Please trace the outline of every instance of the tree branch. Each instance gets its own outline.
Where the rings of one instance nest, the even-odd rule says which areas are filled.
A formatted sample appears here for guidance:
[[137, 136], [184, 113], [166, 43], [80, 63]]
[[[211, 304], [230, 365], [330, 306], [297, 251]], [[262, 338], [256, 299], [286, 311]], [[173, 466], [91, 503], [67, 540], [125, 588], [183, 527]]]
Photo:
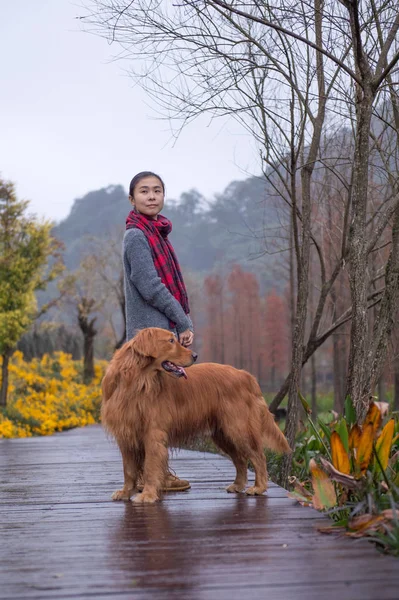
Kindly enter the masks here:
[[[212, 6], [212, 5], [216, 5], [230, 12], [247, 19], [264, 25], [302, 42], [308, 46], [321, 53], [331, 60], [346, 72], [359, 86], [363, 87], [362, 79], [358, 78], [354, 71], [348, 67], [341, 61], [328, 51], [300, 35], [277, 24], [262, 18], [240, 10], [236, 8], [232, 5], [222, 1], [223, 0], [205, 0], [205, 4]], [[191, 2], [187, 2], [186, 3], [191, 4]]]

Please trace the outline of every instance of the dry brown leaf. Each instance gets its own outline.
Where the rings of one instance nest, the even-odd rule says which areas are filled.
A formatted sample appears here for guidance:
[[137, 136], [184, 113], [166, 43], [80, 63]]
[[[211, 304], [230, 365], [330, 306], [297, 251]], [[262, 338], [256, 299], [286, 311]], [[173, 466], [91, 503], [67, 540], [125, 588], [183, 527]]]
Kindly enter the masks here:
[[387, 469], [389, 461], [389, 457], [391, 450], [395, 423], [393, 418], [387, 422], [382, 431], [379, 437], [376, 442], [376, 452], [380, 462], [381, 466], [384, 471]]
[[333, 484], [326, 472], [318, 466], [315, 460], [311, 458], [309, 465], [312, 477], [312, 484], [314, 492], [312, 499], [313, 506], [317, 509], [320, 510], [331, 508], [337, 504], [336, 492]]
[[374, 434], [375, 435], [379, 429], [381, 425], [382, 419], [382, 415], [380, 410], [376, 403], [372, 402], [370, 406], [364, 421], [364, 427], [372, 423]]
[[[357, 449], [356, 458], [356, 466], [358, 471], [360, 471], [360, 474], [364, 474], [369, 466], [372, 455], [373, 449], [373, 445], [375, 432], [374, 427], [375, 422], [370, 422], [365, 425], [362, 431]], [[375, 410], [380, 414], [377, 407]]]
[[375, 525], [381, 523], [384, 519], [383, 515], [378, 515], [365, 514], [355, 517], [350, 521], [348, 525], [349, 529], [356, 531], [362, 531], [370, 529], [370, 527]]
[[334, 431], [331, 435], [330, 441], [333, 466], [342, 473], [346, 474], [350, 474], [350, 465], [349, 458], [338, 432]]
[[343, 485], [349, 489], [360, 489], [363, 485], [361, 481], [356, 480], [353, 476], [342, 473], [336, 469], [328, 460], [323, 457], [319, 457], [321, 463], [323, 468], [330, 476], [333, 480]]
[[358, 424], [354, 424], [351, 429], [349, 435], [349, 449], [352, 450], [356, 449], [358, 447], [361, 435], [361, 429], [359, 425]]

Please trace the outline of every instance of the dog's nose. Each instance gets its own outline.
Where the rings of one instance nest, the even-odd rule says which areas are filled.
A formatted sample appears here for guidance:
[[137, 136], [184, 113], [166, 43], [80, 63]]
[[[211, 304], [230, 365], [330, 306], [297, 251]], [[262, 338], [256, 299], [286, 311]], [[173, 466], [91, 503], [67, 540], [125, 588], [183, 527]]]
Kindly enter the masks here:
[[192, 352], [192, 357], [194, 362], [197, 360], [198, 356], [198, 354], [194, 352]]

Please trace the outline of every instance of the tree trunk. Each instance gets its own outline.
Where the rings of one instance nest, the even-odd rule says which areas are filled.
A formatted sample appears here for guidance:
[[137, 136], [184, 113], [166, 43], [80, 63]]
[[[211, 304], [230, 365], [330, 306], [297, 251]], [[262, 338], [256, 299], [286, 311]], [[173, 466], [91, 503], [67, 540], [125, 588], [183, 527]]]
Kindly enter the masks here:
[[[289, 383], [287, 416], [285, 432], [289, 445], [294, 448], [298, 417], [298, 390], [304, 355], [304, 343], [309, 287], [310, 244], [311, 234], [311, 186], [313, 171], [319, 151], [323, 124], [325, 116], [326, 98], [323, 57], [320, 52], [316, 52], [318, 94], [319, 102], [317, 115], [313, 123], [313, 133], [306, 160], [301, 169], [302, 197], [302, 242], [300, 248], [296, 227], [297, 223], [296, 218], [296, 187], [293, 190], [292, 200], [293, 204], [292, 209], [297, 256], [297, 299], [292, 354], [292, 369]], [[322, 34], [322, 23], [323, 9], [321, 0], [315, 0], [314, 5], [316, 43], [322, 48], [323, 43]], [[292, 453], [283, 457], [280, 481], [282, 486], [287, 487], [292, 464]], [[291, 186], [296, 186], [295, 166], [297, 166], [292, 151], [291, 153]]]
[[[335, 411], [342, 414], [344, 405], [344, 400], [342, 390], [342, 380], [344, 376], [344, 371], [341, 369], [342, 363], [340, 344], [340, 336], [337, 332], [332, 335], [333, 349], [333, 378], [334, 400], [333, 406]], [[335, 287], [332, 287], [330, 293], [333, 306], [332, 319], [333, 323], [336, 319], [337, 315], [337, 295]], [[330, 215], [329, 224], [331, 228], [332, 219]]]
[[126, 303], [124, 294], [123, 294], [120, 299], [120, 300], [119, 304], [122, 316], [123, 330], [122, 335], [118, 341], [115, 346], [115, 350], [119, 349], [126, 341], [126, 318], [125, 307]]
[[8, 370], [10, 358], [14, 352], [10, 349], [8, 347], [2, 355], [2, 376], [0, 394], [0, 407], [6, 407], [7, 403], [8, 392], [9, 378], [9, 370]]
[[370, 397], [378, 381], [382, 376], [387, 354], [388, 342], [390, 338], [393, 327], [399, 299], [399, 202], [395, 211], [394, 220], [392, 228], [392, 245], [385, 272], [385, 290], [380, 305], [379, 312], [374, 324], [373, 333], [368, 358], [365, 381], [363, 392], [364, 397]]
[[[285, 432], [288, 442], [292, 449], [294, 446], [297, 427], [298, 415], [298, 390], [300, 381], [302, 366], [304, 333], [307, 311], [308, 275], [308, 264], [309, 250], [307, 235], [304, 230], [303, 237], [303, 256], [301, 272], [299, 276], [298, 297], [296, 315], [296, 325], [294, 333], [292, 356], [292, 367], [288, 393], [288, 399], [287, 416]], [[287, 487], [288, 479], [291, 470], [292, 458], [292, 454], [284, 456], [280, 480], [283, 487]]]
[[341, 378], [343, 377], [343, 373], [341, 371], [341, 361], [339, 345], [339, 335], [335, 333], [332, 337], [333, 339], [333, 378], [334, 400], [333, 406], [335, 411], [341, 413], [343, 406], [343, 400], [341, 396]]
[[[316, 391], [317, 383], [316, 360], [316, 356], [314, 352], [311, 358], [310, 369], [310, 383], [311, 405], [312, 414], [314, 418], [317, 416], [317, 395]], [[313, 320], [315, 309], [314, 286], [313, 282], [314, 278], [312, 263], [310, 265], [310, 281], [312, 282], [310, 286], [309, 296], [309, 300], [310, 314]], [[303, 373], [305, 371], [303, 368]]]
[[289, 300], [290, 322], [290, 334], [291, 350], [292, 352], [293, 339], [294, 335], [295, 323], [295, 262], [293, 228], [293, 220], [294, 218], [291, 214], [290, 225], [290, 238], [291, 242], [289, 250]]
[[[313, 170], [313, 164], [309, 157], [309, 163], [302, 167], [301, 175], [302, 183], [302, 238], [300, 247], [297, 227], [298, 223], [296, 212], [297, 207], [296, 200], [296, 181], [295, 170], [296, 164], [291, 163], [292, 207], [293, 231], [297, 257], [297, 298], [295, 312], [295, 324], [292, 339], [292, 366], [288, 386], [288, 402], [285, 432], [289, 445], [294, 449], [298, 418], [298, 390], [300, 383], [303, 361], [304, 342], [309, 286], [310, 233], [311, 203], [311, 178]], [[280, 477], [280, 483], [283, 487], [287, 487], [292, 463], [292, 454], [284, 455]], [[315, 136], [314, 136], [309, 154], [315, 151], [317, 153], [318, 145], [315, 149]]]
[[349, 359], [346, 394], [351, 397], [357, 414], [358, 419], [362, 420], [367, 412], [370, 398], [363, 395], [367, 354], [368, 332], [368, 323], [367, 296], [369, 280], [368, 271], [366, 228], [366, 218], [368, 183], [369, 147], [369, 137], [373, 99], [370, 89], [365, 87], [362, 92], [362, 99], [357, 106], [357, 127], [355, 139], [354, 161], [352, 185], [352, 202], [351, 221], [349, 233], [349, 276], [352, 306], [352, 314]]
[[348, 359], [348, 345], [347, 341], [348, 339], [347, 335], [343, 332], [341, 336], [340, 345], [340, 366], [341, 378], [339, 382], [340, 388], [340, 395], [342, 406], [341, 411], [343, 414], [344, 408], [345, 397], [346, 389], [346, 384], [345, 375], [347, 371]]
[[399, 411], [399, 355], [396, 355], [394, 361], [394, 395], [393, 410], [398, 411]]
[[94, 340], [96, 332], [92, 333], [88, 333], [84, 334], [84, 358], [83, 379], [85, 384], [90, 383], [94, 377]]
[[305, 366], [306, 365], [302, 364], [301, 374], [299, 388], [303, 396], [306, 397], [308, 394], [308, 390], [306, 372]]
[[315, 352], [311, 358], [311, 406], [313, 418], [317, 416], [317, 378], [316, 361], [316, 357]]
[[78, 305], [78, 322], [84, 338], [84, 358], [83, 379], [85, 384], [90, 383], [94, 376], [94, 339], [97, 332], [94, 326], [97, 317], [90, 318], [90, 314], [95, 304], [95, 300], [83, 297]]
[[385, 378], [382, 374], [378, 382], [378, 401], [383, 402], [387, 401], [386, 400], [386, 385]]

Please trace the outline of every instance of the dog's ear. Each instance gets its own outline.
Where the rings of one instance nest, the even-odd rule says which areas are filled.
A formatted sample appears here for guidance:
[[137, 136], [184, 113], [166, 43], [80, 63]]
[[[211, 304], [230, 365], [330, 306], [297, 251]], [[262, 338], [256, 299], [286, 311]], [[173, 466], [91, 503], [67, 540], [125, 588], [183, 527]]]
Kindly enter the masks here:
[[132, 341], [132, 346], [131, 346], [134, 351], [142, 356], [149, 358], [156, 358], [158, 354], [158, 349], [154, 333], [149, 327], [148, 329], [144, 329], [138, 332]]

